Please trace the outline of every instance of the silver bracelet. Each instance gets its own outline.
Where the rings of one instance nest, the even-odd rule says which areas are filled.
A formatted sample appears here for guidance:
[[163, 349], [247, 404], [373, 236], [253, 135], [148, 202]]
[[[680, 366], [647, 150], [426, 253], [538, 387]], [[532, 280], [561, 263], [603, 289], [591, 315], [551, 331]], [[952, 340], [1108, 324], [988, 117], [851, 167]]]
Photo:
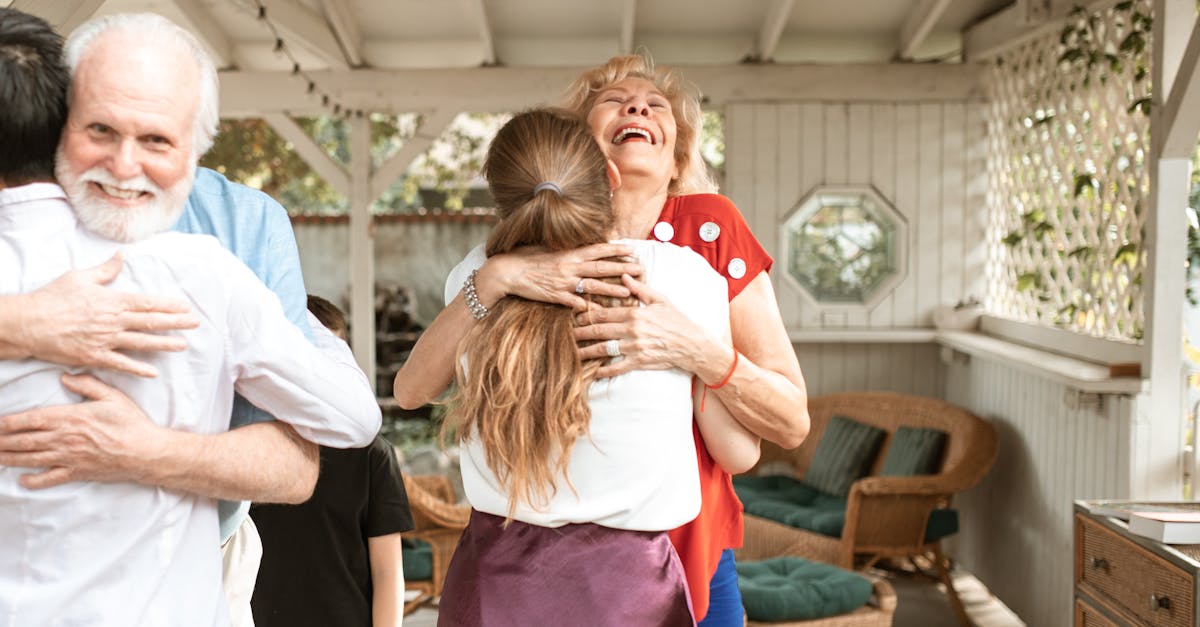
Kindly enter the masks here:
[[487, 316], [491, 311], [479, 301], [476, 289], [475, 280], [478, 270], [473, 270], [465, 281], [463, 289], [465, 303], [472, 316], [477, 320], [481, 320]]

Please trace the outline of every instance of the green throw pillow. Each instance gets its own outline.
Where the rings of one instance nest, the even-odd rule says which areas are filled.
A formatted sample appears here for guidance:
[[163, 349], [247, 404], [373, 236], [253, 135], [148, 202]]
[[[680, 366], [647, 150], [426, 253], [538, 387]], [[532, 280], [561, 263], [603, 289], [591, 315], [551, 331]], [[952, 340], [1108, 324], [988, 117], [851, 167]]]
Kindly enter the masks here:
[[879, 474], [887, 476], [907, 476], [936, 474], [940, 467], [941, 457], [947, 436], [945, 432], [926, 428], [899, 427], [895, 433], [890, 444]]
[[881, 429], [841, 416], [834, 416], [819, 441], [812, 461], [803, 479], [806, 484], [828, 494], [839, 497], [846, 497], [852, 484], [868, 472], [886, 432]]

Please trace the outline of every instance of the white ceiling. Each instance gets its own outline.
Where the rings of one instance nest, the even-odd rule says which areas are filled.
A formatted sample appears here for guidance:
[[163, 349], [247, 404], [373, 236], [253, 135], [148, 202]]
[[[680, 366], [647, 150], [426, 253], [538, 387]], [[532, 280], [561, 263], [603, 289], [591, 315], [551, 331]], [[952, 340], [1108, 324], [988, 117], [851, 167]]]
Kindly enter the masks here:
[[682, 65], [731, 64], [764, 56], [778, 63], [883, 63], [899, 58], [905, 35], [930, 14], [933, 25], [907, 56], [914, 60], [955, 60], [964, 28], [1012, 4], [1012, 0], [265, 0], [267, 19], [281, 30], [290, 55], [274, 53], [275, 39], [268, 24], [258, 18], [258, 0], [0, 0], [0, 5], [9, 4], [44, 16], [69, 30], [88, 15], [130, 11], [153, 11], [167, 16], [201, 34], [227, 70], [288, 70], [295, 59], [306, 70], [361, 68], [388, 69], [464, 68], [495, 64], [513, 68], [593, 65], [618, 52], [646, 49], [659, 63]]
[[[794, 100], [798, 93], [812, 99], [870, 100], [884, 97], [890, 101], [979, 96], [979, 71], [959, 62], [966, 30], [986, 19], [987, 27], [1003, 16], [1027, 17], [1034, 5], [1006, 0], [0, 0], [1, 4], [43, 16], [65, 34], [93, 15], [146, 10], [164, 15], [198, 34], [222, 68], [221, 115], [237, 117], [279, 113], [299, 115], [344, 111], [510, 111], [556, 100], [580, 68], [598, 64], [617, 53], [647, 52], [660, 64], [682, 66], [713, 107], [731, 100]], [[1044, 0], [1065, 5], [1076, 0]]]

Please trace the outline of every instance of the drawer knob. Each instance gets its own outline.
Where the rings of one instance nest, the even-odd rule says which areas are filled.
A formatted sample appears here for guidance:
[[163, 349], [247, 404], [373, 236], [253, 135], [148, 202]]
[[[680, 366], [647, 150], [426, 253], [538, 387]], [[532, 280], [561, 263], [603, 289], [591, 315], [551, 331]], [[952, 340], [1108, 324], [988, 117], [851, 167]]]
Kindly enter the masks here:
[[1093, 569], [1102, 570], [1106, 572], [1110, 570], [1108, 561], [1104, 558], [1100, 557], [1091, 557], [1090, 560], [1090, 565]]
[[1151, 611], [1156, 611], [1160, 609], [1167, 610], [1171, 610], [1171, 602], [1168, 596], [1162, 595], [1151, 594], [1149, 598], [1149, 607]]

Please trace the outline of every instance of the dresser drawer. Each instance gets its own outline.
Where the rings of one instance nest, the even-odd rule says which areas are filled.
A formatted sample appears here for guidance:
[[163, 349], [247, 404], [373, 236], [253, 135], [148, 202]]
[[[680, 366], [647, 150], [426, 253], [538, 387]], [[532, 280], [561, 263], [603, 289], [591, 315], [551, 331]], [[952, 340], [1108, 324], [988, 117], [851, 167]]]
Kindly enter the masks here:
[[1076, 518], [1078, 547], [1076, 568], [1077, 584], [1091, 589], [1097, 598], [1105, 599], [1151, 625], [1167, 627], [1188, 627], [1193, 625], [1193, 595], [1194, 585], [1191, 575], [1131, 541], [1087, 518], [1080, 516]]
[[1075, 607], [1075, 627], [1121, 627], [1118, 624], [1113, 622], [1106, 617], [1098, 610], [1082, 600], [1076, 598]]

